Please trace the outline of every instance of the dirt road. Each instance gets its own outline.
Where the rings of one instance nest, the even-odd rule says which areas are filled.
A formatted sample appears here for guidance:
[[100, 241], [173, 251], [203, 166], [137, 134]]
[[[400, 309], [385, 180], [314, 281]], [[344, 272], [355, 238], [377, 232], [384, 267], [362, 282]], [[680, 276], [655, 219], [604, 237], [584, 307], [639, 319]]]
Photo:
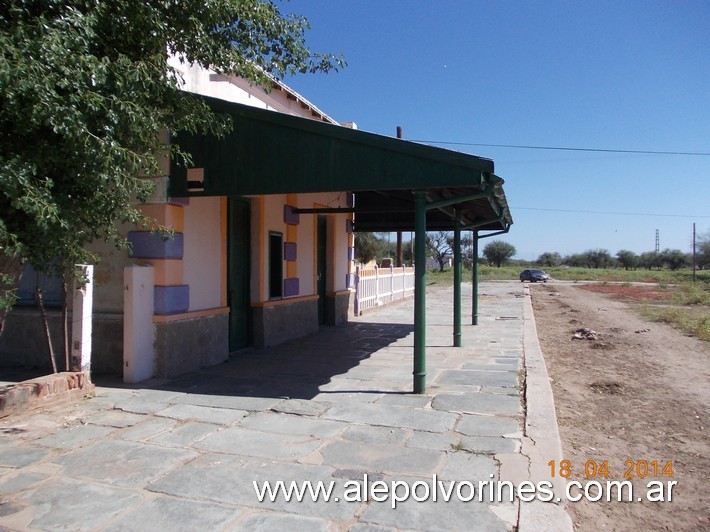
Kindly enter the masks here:
[[[605, 485], [607, 480], [625, 480], [630, 476], [634, 487], [633, 502], [575, 502], [567, 506], [577, 530], [710, 530], [710, 509], [707, 490], [710, 486], [710, 448], [708, 434], [710, 391], [710, 344], [688, 337], [666, 325], [643, 321], [627, 304], [564, 282], [532, 285], [533, 304], [539, 337], [552, 382], [565, 459], [570, 461], [571, 479], [586, 482], [585, 465], [591, 477]], [[669, 480], [678, 482], [671, 489], [672, 502], [637, 502], [638, 497], [646, 498], [647, 484], [652, 481], [662, 481], [666, 500]], [[590, 328], [598, 334], [596, 339], [571, 339], [578, 328]], [[610, 476], [603, 476], [605, 463]]]

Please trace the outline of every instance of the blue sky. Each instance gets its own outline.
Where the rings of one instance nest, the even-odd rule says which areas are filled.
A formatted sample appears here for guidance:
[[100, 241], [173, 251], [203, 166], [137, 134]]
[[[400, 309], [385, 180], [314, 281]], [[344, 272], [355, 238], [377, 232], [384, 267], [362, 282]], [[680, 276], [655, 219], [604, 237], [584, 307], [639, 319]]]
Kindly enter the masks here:
[[[710, 1], [640, 1], [550, 2], [382, 0], [293, 0], [282, 5], [282, 11], [306, 15], [312, 26], [306, 37], [312, 51], [342, 53], [349, 66], [337, 73], [291, 77], [286, 82], [337, 121], [355, 121], [361, 130], [394, 136], [397, 126], [402, 126], [405, 138], [434, 144], [444, 142], [710, 153]], [[516, 246], [518, 258], [533, 259], [547, 250], [568, 254], [603, 247], [614, 254], [621, 248], [639, 252], [654, 250], [656, 228], [659, 232], [661, 248], [691, 249], [692, 225], [695, 221], [698, 233], [710, 233], [710, 156], [602, 153], [438, 144], [443, 147], [494, 159], [497, 174], [503, 177], [514, 223], [509, 234], [500, 238]], [[583, 212], [639, 213], [643, 216]]]

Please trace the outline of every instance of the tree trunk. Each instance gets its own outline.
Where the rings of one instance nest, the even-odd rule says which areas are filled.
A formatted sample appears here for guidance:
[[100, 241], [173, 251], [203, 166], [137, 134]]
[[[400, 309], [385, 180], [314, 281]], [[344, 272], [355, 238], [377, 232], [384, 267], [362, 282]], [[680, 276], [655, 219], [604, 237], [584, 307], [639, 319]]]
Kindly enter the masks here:
[[7, 255], [4, 251], [0, 250], [0, 335], [2, 334], [5, 318], [15, 300], [15, 292], [19, 285], [24, 265], [20, 257], [16, 255]]
[[41, 289], [37, 286], [35, 289], [35, 299], [39, 309], [49, 353], [50, 357], [53, 373], [58, 373], [57, 369], [54, 351], [53, 349], [50, 332], [41, 293]]

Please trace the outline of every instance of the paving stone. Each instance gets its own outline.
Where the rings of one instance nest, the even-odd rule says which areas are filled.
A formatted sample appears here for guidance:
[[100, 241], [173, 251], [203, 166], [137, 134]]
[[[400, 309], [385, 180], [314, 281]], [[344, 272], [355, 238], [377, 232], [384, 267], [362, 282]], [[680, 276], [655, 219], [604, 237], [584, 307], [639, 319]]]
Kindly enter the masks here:
[[426, 474], [433, 473], [441, 461], [442, 453], [423, 449], [412, 449], [391, 445], [379, 445], [375, 446], [357, 442], [341, 441], [335, 441], [320, 449], [325, 464], [340, 468], [363, 468], [373, 472], [383, 472], [409, 474]]
[[[501, 316], [522, 316], [523, 302], [509, 283], [490, 283], [480, 301], [480, 326], [463, 328], [464, 349], [451, 347], [451, 289], [433, 291], [428, 304], [427, 395], [412, 395], [411, 361], [413, 341], [410, 302], [366, 318], [376, 323], [353, 323], [273, 348], [257, 350], [219, 366], [182, 376], [166, 384], [156, 380], [133, 387], [98, 388], [99, 398], [78, 404], [70, 421], [90, 419], [99, 423], [64, 430], [54, 417], [37, 417], [16, 437], [0, 425], [0, 526], [28, 527], [25, 515], [36, 518], [35, 529], [152, 529], [264, 529], [381, 531], [407, 529], [469, 529], [502, 530], [516, 524], [517, 510], [513, 504], [494, 515], [483, 502], [405, 502], [392, 511], [390, 502], [345, 502], [345, 482], [384, 481], [430, 482], [435, 471], [440, 481], [489, 481], [500, 469], [490, 453], [519, 458], [521, 410], [516, 381], [522, 358], [521, 320], [495, 320]], [[273, 502], [259, 502], [252, 481], [278, 482], [335, 482], [331, 502], [287, 502], [282, 495]], [[74, 507], [74, 523], [66, 512], [52, 516], [52, 504], [59, 505], [60, 494], [77, 493], [85, 499]], [[28, 447], [37, 440], [62, 446], [67, 434], [73, 438], [73, 449], [49, 463], [50, 450]], [[507, 469], [527, 472], [527, 460], [520, 460]], [[89, 491], [97, 481], [105, 491], [94, 497]], [[91, 443], [96, 430], [105, 430], [98, 443]], [[103, 499], [110, 501], [104, 516]], [[121, 500], [127, 493], [138, 498]], [[3, 454], [17, 448], [17, 455]], [[470, 282], [463, 291], [471, 294]]]
[[500, 436], [509, 435], [512, 437], [518, 437], [522, 436], [517, 418], [510, 418], [489, 416], [470, 414], [463, 414], [459, 422], [456, 427], [456, 431], [469, 436]]
[[112, 411], [101, 412], [92, 416], [88, 417], [85, 421], [89, 424], [120, 428], [129, 427], [141, 422], [146, 418], [143, 415], [120, 411], [121, 410], [110, 410]]
[[313, 502], [308, 494], [302, 502], [293, 501], [287, 502], [282, 495], [272, 502], [267, 497], [263, 502], [259, 502], [253, 482], [262, 490], [264, 481], [270, 481], [274, 490], [278, 481], [282, 481], [287, 485], [294, 480], [300, 487], [303, 481], [308, 480], [312, 482], [334, 480], [332, 468], [318, 465], [288, 463], [269, 461], [258, 462], [248, 461], [245, 457], [220, 454], [210, 454], [202, 456], [173, 472], [154, 481], [147, 489], [174, 496], [216, 501], [239, 506], [245, 506], [262, 510], [321, 517], [327, 519], [346, 520], [351, 519], [360, 508], [361, 503], [347, 503], [342, 500], [343, 489], [341, 483], [337, 483], [331, 495], [339, 497], [342, 501]]
[[196, 456], [194, 452], [181, 449], [169, 448], [143, 443], [119, 440], [105, 440], [56, 458], [53, 462], [63, 466], [63, 475], [87, 478], [122, 487], [143, 487], [152, 479], [168, 472]]
[[[386, 394], [377, 400], [377, 404], [383, 404], [419, 408], [423, 408], [429, 405], [431, 398], [426, 395], [407, 393], [393, 393], [391, 394]], [[407, 381], [411, 383], [411, 375]]]
[[0, 484], [0, 494], [11, 494], [14, 492], [18, 492], [34, 485], [48, 478], [47, 475], [36, 473], [26, 473], [22, 472], [11, 478], [5, 478]]
[[435, 433], [418, 431], [414, 431], [407, 441], [405, 446], [412, 448], [427, 449], [446, 452], [451, 450], [458, 443], [459, 439], [453, 432], [441, 433]]
[[201, 406], [186, 404], [175, 404], [156, 412], [157, 416], [167, 417], [172, 419], [185, 420], [192, 419], [208, 423], [223, 425], [229, 425], [242, 418], [247, 415], [247, 411], [224, 408]]
[[477, 436], [462, 436], [460, 440], [460, 444], [465, 451], [476, 453], [493, 454], [518, 452], [520, 448], [520, 440], [516, 439], [499, 437]]
[[492, 457], [473, 454], [462, 451], [447, 453], [445, 465], [438, 474], [439, 478], [446, 480], [465, 481], [475, 482], [497, 480], [498, 476], [496, 463]]
[[327, 405], [315, 401], [299, 399], [287, 399], [280, 402], [272, 408], [273, 411], [292, 414], [318, 417], [327, 409]]
[[167, 403], [150, 401], [145, 398], [139, 397], [129, 397], [131, 398], [121, 399], [116, 401], [113, 407], [117, 410], [138, 414], [152, 414], [165, 408]]
[[[21, 512], [24, 508], [24, 506], [16, 503], [4, 501], [5, 502], [0, 503], [0, 518]], [[0, 529], [4, 532], [11, 529], [3, 527], [0, 520]]]
[[480, 392], [484, 393], [502, 395], [507, 395], [513, 397], [520, 397], [520, 391], [518, 387], [499, 387], [485, 386], [480, 389]]
[[359, 523], [352, 526], [348, 529], [348, 532], [396, 532], [398, 529], [390, 527], [376, 525], [370, 524], [361, 524]]
[[30, 524], [30, 528], [44, 530], [96, 530], [128, 508], [137, 505], [143, 500], [139, 494], [104, 486], [66, 479], [58, 479], [37, 489], [22, 495], [18, 498], [24, 503], [33, 506], [33, 518]]
[[19, 447], [12, 447], [10, 448], [0, 449], [0, 466], [16, 468], [21, 468], [37, 462], [47, 457], [50, 453], [48, 450], [35, 448]]
[[151, 443], [157, 443], [165, 445], [178, 446], [182, 447], [191, 445], [193, 443], [218, 430], [220, 426], [212, 424], [193, 422], [186, 422], [168, 430], [150, 439]]
[[196, 448], [208, 450], [214, 452], [266, 458], [277, 460], [296, 460], [307, 456], [321, 445], [320, 440], [307, 436], [280, 435], [236, 427], [230, 427], [209, 436], [196, 444]]
[[323, 438], [334, 437], [345, 429], [348, 426], [342, 422], [304, 417], [287, 414], [270, 412], [259, 412], [249, 416], [240, 422], [239, 426], [251, 429], [282, 434], [288, 434], [296, 436], [311, 436]]
[[390, 427], [386, 427], [365, 425], [350, 425], [341, 437], [353, 441], [370, 444], [387, 444], [394, 445], [404, 443], [408, 436], [408, 432], [402, 429]]
[[36, 440], [34, 441], [39, 445], [61, 449], [74, 449], [88, 442], [99, 438], [113, 432], [116, 428], [103, 426], [87, 425], [78, 425], [76, 426], [68, 427], [60, 430], [50, 436]]
[[462, 365], [462, 370], [483, 370], [506, 371], [518, 372], [520, 368], [519, 360], [512, 360], [504, 362], [495, 363], [488, 358], [484, 360], [479, 362], [469, 362]]
[[[399, 503], [394, 510], [390, 501], [378, 503], [370, 503], [359, 521], [378, 525], [391, 526], [397, 529], [437, 531], [466, 530], [478, 530], [507, 532], [507, 528], [504, 522], [492, 514], [487, 508], [485, 503], [471, 502], [464, 502], [456, 500], [445, 502], [441, 500], [420, 502], [412, 499]], [[462, 495], [467, 496], [468, 491], [464, 490]]]
[[441, 384], [476, 385], [481, 386], [514, 387], [518, 385], [518, 381], [517, 374], [512, 372], [500, 371], [466, 370], [445, 370], [437, 377], [437, 382]]
[[162, 497], [148, 501], [122, 519], [105, 530], [112, 532], [134, 531], [138, 528], [145, 530], [168, 530], [172, 531], [183, 530], [221, 530], [227, 528], [243, 512], [239, 509], [217, 504]]
[[434, 432], [443, 432], [451, 429], [457, 418], [456, 415], [446, 412], [438, 412], [433, 410], [417, 409], [395, 406], [372, 404], [335, 404], [324, 413], [321, 417], [353, 423], [357, 423], [423, 430]]
[[239, 522], [237, 526], [242, 530], [287, 530], [290, 532], [327, 532], [329, 529], [327, 520], [311, 517], [270, 512], [260, 512], [248, 516]]
[[146, 440], [163, 432], [173, 427], [178, 423], [175, 420], [166, 418], [148, 418], [147, 420], [126, 430], [121, 432], [118, 436], [122, 439], [137, 441]]
[[518, 396], [512, 396], [497, 394], [481, 393], [475, 393], [456, 395], [444, 394], [440, 394], [435, 397], [432, 402], [432, 408], [443, 411], [485, 414], [509, 416], [517, 416], [520, 411], [520, 400]]
[[189, 404], [193, 405], [224, 408], [240, 410], [254, 411], [269, 410], [279, 403], [284, 398], [280, 397], [273, 398], [269, 397], [234, 396], [224, 395], [185, 394], [171, 401], [173, 404]]

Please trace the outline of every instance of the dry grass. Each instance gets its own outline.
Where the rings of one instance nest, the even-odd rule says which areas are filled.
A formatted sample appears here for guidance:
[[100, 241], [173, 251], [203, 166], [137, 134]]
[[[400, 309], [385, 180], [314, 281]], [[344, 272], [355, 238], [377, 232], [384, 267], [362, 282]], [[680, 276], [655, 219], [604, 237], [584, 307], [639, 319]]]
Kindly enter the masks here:
[[710, 310], [706, 307], [690, 307], [686, 306], [658, 307], [650, 305], [645, 305], [641, 307], [641, 312], [644, 317], [652, 321], [666, 323], [682, 331], [689, 336], [694, 336], [705, 341], [710, 341]]

